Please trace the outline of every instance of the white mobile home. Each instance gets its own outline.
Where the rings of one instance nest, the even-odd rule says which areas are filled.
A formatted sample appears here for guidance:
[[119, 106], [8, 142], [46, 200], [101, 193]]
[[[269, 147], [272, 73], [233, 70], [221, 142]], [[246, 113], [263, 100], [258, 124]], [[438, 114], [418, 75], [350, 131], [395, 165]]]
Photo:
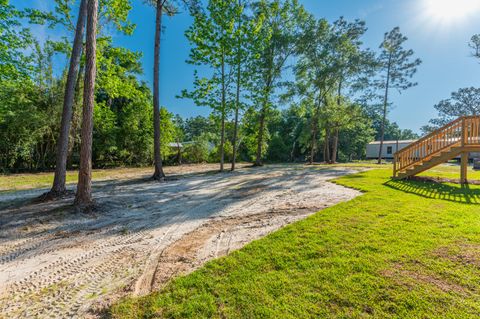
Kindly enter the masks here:
[[[382, 158], [389, 159], [393, 159], [394, 154], [399, 150], [401, 150], [417, 140], [397, 140], [399, 141], [393, 140], [395, 141], [384, 141], [382, 151]], [[380, 145], [380, 141], [375, 141], [368, 144], [366, 150], [366, 155], [368, 159], [373, 159], [378, 158]]]

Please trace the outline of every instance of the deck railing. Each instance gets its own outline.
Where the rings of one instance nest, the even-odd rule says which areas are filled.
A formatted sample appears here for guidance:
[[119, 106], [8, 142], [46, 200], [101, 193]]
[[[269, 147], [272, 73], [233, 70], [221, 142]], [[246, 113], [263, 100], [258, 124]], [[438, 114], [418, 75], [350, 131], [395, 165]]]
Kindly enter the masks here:
[[465, 123], [465, 140], [464, 145], [468, 146], [473, 145], [479, 145], [480, 143], [480, 116], [467, 116], [469, 117], [464, 117]]
[[436, 154], [443, 151], [449, 150], [453, 147], [461, 146], [476, 145], [480, 145], [480, 116], [466, 116], [458, 119], [434, 131], [403, 149], [394, 154], [394, 177], [399, 172], [407, 169], [415, 164], [429, 160]]

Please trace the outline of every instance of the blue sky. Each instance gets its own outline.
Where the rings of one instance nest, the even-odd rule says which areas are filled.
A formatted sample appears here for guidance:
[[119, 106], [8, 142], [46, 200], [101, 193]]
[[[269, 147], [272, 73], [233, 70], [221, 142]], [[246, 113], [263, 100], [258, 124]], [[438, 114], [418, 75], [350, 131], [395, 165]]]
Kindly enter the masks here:
[[[376, 50], [383, 38], [383, 34], [397, 25], [409, 39], [405, 46], [414, 50], [416, 55], [424, 61], [414, 79], [419, 85], [401, 94], [395, 92], [391, 95], [394, 107], [389, 115], [389, 119], [396, 122], [403, 128], [409, 128], [417, 131], [435, 115], [434, 105], [442, 99], [449, 97], [450, 93], [462, 87], [473, 86], [480, 87], [480, 61], [471, 57], [468, 41], [473, 34], [480, 33], [480, 5], [474, 9], [466, 6], [472, 3], [480, 3], [480, 0], [320, 0], [300, 0], [307, 10], [319, 18], [323, 17], [333, 21], [342, 16], [351, 20], [358, 18], [366, 20], [368, 31], [364, 38], [365, 46]], [[196, 106], [189, 100], [181, 100], [174, 98], [182, 89], [191, 87], [194, 67], [185, 63], [189, 52], [189, 45], [184, 36], [184, 32], [191, 22], [191, 18], [185, 13], [171, 18], [165, 16], [164, 21], [166, 29], [162, 38], [161, 93], [161, 102], [172, 112], [186, 117], [208, 114], [208, 109]], [[112, 33], [116, 45], [125, 46], [132, 50], [143, 52], [144, 80], [152, 83], [154, 10], [139, 0], [133, 0], [134, 6], [130, 19], [138, 26], [133, 36], [128, 37]], [[440, 2], [448, 6], [463, 7], [465, 12], [453, 12], [446, 17], [440, 14], [436, 8], [431, 8]], [[31, 5], [38, 7], [47, 7], [52, 0], [13, 0], [12, 3], [20, 6]], [[35, 28], [35, 33], [40, 37], [59, 36], [43, 28]]]

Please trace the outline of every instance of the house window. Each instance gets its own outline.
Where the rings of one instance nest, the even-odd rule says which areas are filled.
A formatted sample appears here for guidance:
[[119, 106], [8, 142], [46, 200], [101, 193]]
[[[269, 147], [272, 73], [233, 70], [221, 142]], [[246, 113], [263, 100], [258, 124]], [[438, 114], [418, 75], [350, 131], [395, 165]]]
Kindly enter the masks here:
[[387, 154], [390, 155], [391, 155], [393, 150], [392, 146], [388, 146], [387, 149]]

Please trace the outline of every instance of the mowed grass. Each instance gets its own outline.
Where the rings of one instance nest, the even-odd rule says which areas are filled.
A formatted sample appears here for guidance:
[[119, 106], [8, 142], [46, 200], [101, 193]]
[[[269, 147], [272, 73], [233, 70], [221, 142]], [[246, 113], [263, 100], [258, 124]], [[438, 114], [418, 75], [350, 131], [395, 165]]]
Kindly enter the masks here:
[[477, 318], [480, 310], [480, 186], [441, 185], [421, 182], [391, 181], [389, 168], [369, 171], [340, 178], [335, 183], [361, 190], [364, 194], [351, 201], [326, 209], [304, 220], [288, 226], [225, 257], [209, 262], [202, 268], [188, 275], [177, 278], [160, 291], [139, 299], [125, 299], [112, 307], [109, 314], [114, 318]]
[[[435, 178], [437, 177], [441, 178], [456, 179], [460, 179], [460, 167], [459, 163], [455, 163], [451, 162], [453, 163], [444, 164], [437, 166], [419, 174], [419, 176], [431, 177]], [[358, 161], [360, 162], [344, 163], [340, 163], [331, 165], [329, 164], [316, 164], [315, 166], [320, 168], [337, 167], [357, 168], [380, 169], [384, 169], [389, 170], [393, 176], [393, 167], [392, 163], [384, 163], [380, 165], [373, 161]], [[468, 168], [468, 179], [478, 181], [480, 180], [480, 170], [473, 170], [473, 166], [471, 163]]]
[[[12, 174], [0, 174], [0, 191], [10, 191], [50, 187], [53, 182], [54, 172], [49, 172], [47, 173]], [[104, 169], [97, 169], [93, 170], [93, 179], [96, 180], [120, 179], [138, 175], [138, 176], [146, 174], [152, 173], [152, 168], [146, 167], [140, 168], [126, 168]], [[77, 183], [78, 179], [78, 171], [67, 171], [66, 180], [67, 184]]]
[[[435, 167], [420, 174], [419, 175], [421, 176], [438, 177], [454, 179], [460, 179], [460, 164], [445, 164], [441, 165]], [[480, 170], [473, 170], [473, 166], [471, 164], [468, 168], [467, 176], [469, 180], [480, 180]]]

